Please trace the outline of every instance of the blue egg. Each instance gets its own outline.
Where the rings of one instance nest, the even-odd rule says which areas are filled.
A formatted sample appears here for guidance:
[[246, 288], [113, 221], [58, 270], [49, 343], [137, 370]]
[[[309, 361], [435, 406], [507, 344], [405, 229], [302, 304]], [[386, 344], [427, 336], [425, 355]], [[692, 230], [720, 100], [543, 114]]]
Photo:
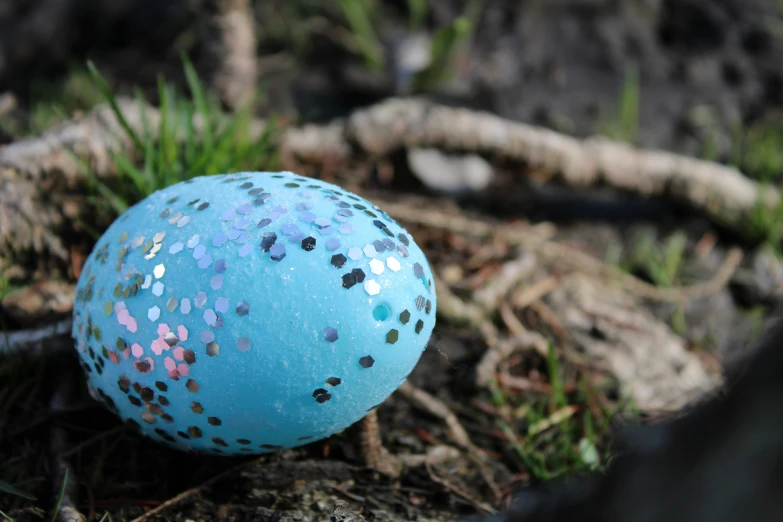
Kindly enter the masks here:
[[425, 349], [435, 323], [436, 299], [429, 262], [406, 230], [375, 205], [335, 185], [289, 172], [255, 172], [200, 177], [157, 191], [122, 214], [97, 242], [80, 275], [75, 303], [73, 335], [92, 394], [122, 418], [156, 441], [185, 450], [231, 454], [257, 454], [296, 446], [327, 437], [353, 424], [386, 398], [407, 378]]

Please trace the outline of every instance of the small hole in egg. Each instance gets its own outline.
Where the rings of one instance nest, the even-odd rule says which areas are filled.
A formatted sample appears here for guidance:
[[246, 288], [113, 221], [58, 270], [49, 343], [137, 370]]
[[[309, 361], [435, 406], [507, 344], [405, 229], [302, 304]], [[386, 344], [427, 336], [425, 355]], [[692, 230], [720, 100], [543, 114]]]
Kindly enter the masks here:
[[378, 321], [386, 321], [391, 315], [391, 311], [390, 307], [386, 304], [378, 304], [373, 310], [373, 318]]

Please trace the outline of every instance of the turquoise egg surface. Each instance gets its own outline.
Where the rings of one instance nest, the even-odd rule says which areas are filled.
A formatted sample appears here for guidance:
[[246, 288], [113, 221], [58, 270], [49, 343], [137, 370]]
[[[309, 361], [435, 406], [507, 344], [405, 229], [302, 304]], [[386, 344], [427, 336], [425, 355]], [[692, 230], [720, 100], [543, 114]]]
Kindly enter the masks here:
[[430, 268], [425, 255], [402, 226], [370, 202], [335, 185], [289, 172], [249, 172], [199, 177], [160, 190], [128, 209], [107, 229], [88, 258], [78, 281], [74, 312], [73, 338], [92, 393], [116, 414], [154, 440], [183, 450], [229, 454], [256, 454], [297, 446], [328, 437], [356, 422], [395, 391], [417, 364], [435, 325], [436, 297]]

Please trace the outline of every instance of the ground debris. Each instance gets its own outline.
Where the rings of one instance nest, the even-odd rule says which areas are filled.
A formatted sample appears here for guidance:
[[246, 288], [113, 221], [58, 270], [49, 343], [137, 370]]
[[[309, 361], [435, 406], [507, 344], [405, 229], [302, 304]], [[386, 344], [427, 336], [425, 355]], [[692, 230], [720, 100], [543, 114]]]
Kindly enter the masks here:
[[[179, 495], [176, 502], [167, 501], [165, 509], [156, 509], [135, 519], [134, 522], [165, 520], [241, 520], [250, 518], [265, 521], [318, 522], [330, 520], [337, 516], [354, 518], [336, 518], [343, 521], [354, 520], [401, 522], [409, 519], [399, 513], [400, 500], [394, 489], [385, 486], [375, 490], [373, 485], [382, 485], [372, 479], [373, 472], [341, 461], [330, 459], [315, 460], [311, 459], [295, 460], [299, 452], [293, 451], [267, 458], [262, 458], [228, 471], [202, 487], [194, 488], [193, 493], [187, 496]], [[449, 513], [430, 512], [430, 518], [419, 518], [419, 520], [444, 521], [449, 519]], [[357, 483], [365, 486], [361, 493], [352, 493]], [[362, 513], [371, 508], [373, 513], [364, 519]], [[339, 497], [348, 496], [352, 502], [351, 506]]]
[[577, 276], [550, 294], [547, 300], [580, 349], [584, 351], [591, 364], [602, 365], [619, 379], [622, 387], [633, 399], [640, 411], [675, 411], [716, 388], [721, 382], [720, 376], [710, 372], [696, 355], [686, 350], [683, 340], [673, 332], [670, 327], [639, 306], [630, 294], [601, 284], [591, 277]]
[[46, 280], [6, 295], [0, 301], [0, 312], [21, 325], [29, 327], [51, 318], [52, 316], [66, 314], [72, 310], [76, 286], [68, 282], [55, 280]]

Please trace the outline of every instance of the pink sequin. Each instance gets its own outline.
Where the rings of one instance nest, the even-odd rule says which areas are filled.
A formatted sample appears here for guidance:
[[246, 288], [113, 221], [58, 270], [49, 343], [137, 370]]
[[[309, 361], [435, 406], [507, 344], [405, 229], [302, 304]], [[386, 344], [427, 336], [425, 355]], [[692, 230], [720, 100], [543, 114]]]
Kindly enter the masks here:
[[131, 348], [132, 349], [132, 353], [134, 357], [141, 358], [143, 355], [144, 351], [142, 346], [137, 343], [134, 343]]
[[179, 374], [175, 368], [174, 370], [170, 370], [168, 373], [170, 378], [177, 380], [179, 379]]
[[176, 346], [173, 350], [173, 355], [176, 360], [180, 361], [184, 360], [184, 350], [185, 349], [180, 346]]
[[131, 351], [130, 347], [126, 347], [123, 351], [122, 354], [125, 359], [129, 358], [131, 353]]
[[166, 357], [164, 360], [164, 365], [167, 370], [171, 371], [176, 369], [176, 364], [174, 360], [170, 357]]
[[126, 326], [130, 317], [130, 315], [127, 309], [120, 309], [117, 313], [117, 319], [120, 325]]
[[161, 355], [164, 350], [168, 348], [168, 346], [165, 342], [162, 337], [158, 337], [158, 338], [154, 340], [151, 344], [151, 350], [157, 355]]
[[154, 365], [155, 367], [154, 361], [151, 357], [147, 357], [145, 360], [149, 363], [151, 372], [153, 369], [154, 371]]
[[188, 332], [185, 326], [183, 325], [179, 325], [177, 329], [177, 331], [178, 337], [180, 341], [186, 341], [188, 338]]
[[131, 317], [129, 317], [127, 325], [127, 329], [132, 333], [136, 333], [137, 331], [137, 324], [135, 319]]
[[186, 364], [182, 363], [177, 366], [177, 370], [180, 375], [184, 376], [188, 376], [189, 372], [189, 366]]
[[119, 364], [119, 355], [115, 352], [109, 352], [109, 357], [112, 363], [117, 364]]
[[169, 326], [165, 323], [160, 323], [157, 328], [157, 333], [162, 336], [169, 332], [170, 330]]

